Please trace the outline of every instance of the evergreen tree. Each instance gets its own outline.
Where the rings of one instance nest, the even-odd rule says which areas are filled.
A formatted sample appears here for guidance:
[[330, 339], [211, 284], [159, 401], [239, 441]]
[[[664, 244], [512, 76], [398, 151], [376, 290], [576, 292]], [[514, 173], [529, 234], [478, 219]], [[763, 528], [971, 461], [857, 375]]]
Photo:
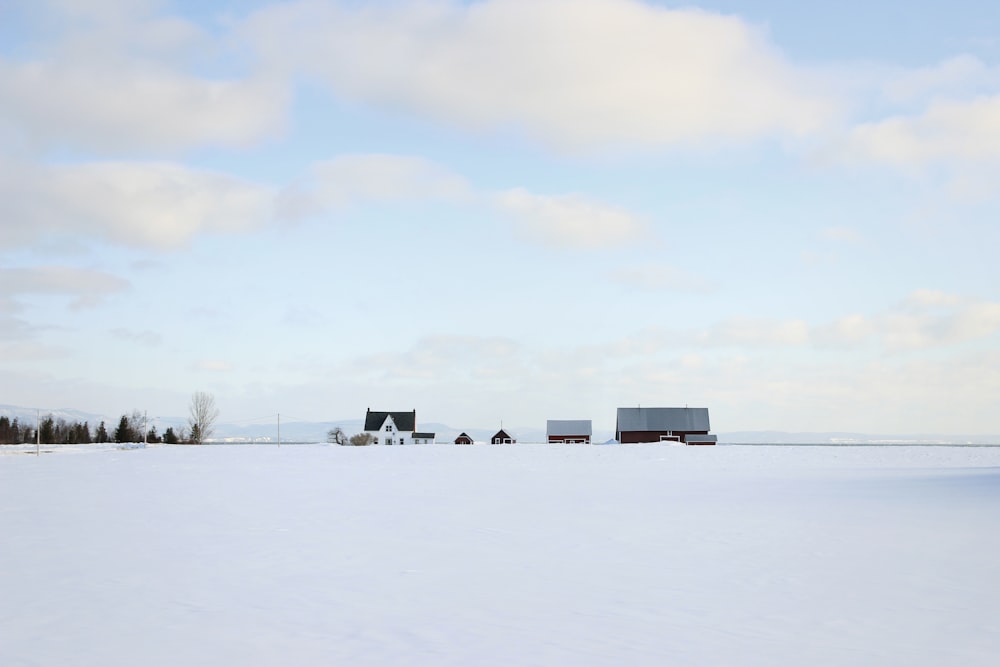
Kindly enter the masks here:
[[41, 420], [39, 428], [41, 442], [48, 444], [58, 444], [57, 442], [55, 428], [55, 423], [51, 415]]
[[96, 434], [96, 443], [105, 443], [109, 442], [109, 436], [106, 429], [105, 422], [102, 420], [99, 425]]
[[163, 437], [163, 444], [179, 444], [179, 439], [177, 435], [174, 431], [173, 427], [168, 427], [165, 431]]
[[122, 414], [119, 424], [114, 433], [114, 442], [119, 443], [123, 443], [134, 442], [128, 417]]
[[9, 418], [6, 416], [0, 416], [0, 444], [11, 444], [11, 426]]

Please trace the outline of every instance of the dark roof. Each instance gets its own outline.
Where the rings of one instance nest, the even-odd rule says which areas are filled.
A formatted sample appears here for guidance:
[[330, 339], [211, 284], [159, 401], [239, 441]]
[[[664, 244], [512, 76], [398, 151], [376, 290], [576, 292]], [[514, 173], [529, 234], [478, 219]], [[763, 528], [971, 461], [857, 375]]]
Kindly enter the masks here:
[[618, 408], [616, 432], [639, 431], [677, 431], [686, 432], [710, 430], [709, 415], [707, 408]]
[[512, 436], [502, 429], [492, 436], [491, 440], [499, 439], [508, 439], [513, 440]]
[[414, 432], [412, 435], [413, 438], [428, 439], [433, 439], [436, 437], [436, 433], [420, 432]]
[[369, 409], [366, 414], [364, 431], [376, 431], [380, 429], [384, 423], [387, 417], [391, 415], [397, 429], [401, 431], [415, 431], [416, 423], [415, 410], [410, 412], [396, 412], [372, 411]]
[[467, 440], [471, 442], [473, 442], [473, 438], [472, 438], [464, 432], [463, 432], [458, 436], [455, 438], [456, 442], [460, 440]]

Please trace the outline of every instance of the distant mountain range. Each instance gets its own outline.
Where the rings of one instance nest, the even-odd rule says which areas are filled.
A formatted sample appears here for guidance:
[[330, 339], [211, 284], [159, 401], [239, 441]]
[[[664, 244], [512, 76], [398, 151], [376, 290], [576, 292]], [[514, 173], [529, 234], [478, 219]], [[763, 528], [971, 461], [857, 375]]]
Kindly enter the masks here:
[[[871, 434], [851, 432], [793, 432], [766, 430], [723, 432], [717, 433], [720, 444], [967, 444], [975, 445], [1000, 444], [1000, 435], [910, 434]], [[363, 431], [364, 419], [319, 422], [287, 421], [280, 422], [280, 438], [282, 442], [325, 442], [329, 431], [340, 426], [348, 436]], [[109, 430], [116, 426], [121, 414], [111, 417], [68, 408], [38, 412], [34, 409], [0, 404], [0, 415], [34, 426], [37, 417], [52, 415], [54, 419], [63, 419], [69, 422], [87, 422], [93, 430], [103, 420]], [[222, 422], [216, 424], [212, 440], [278, 442], [278, 424], [276, 418], [274, 423], [261, 423], [245, 424]], [[423, 432], [435, 432], [437, 442], [452, 442], [462, 431], [477, 441], [487, 441], [500, 428], [456, 428], [442, 423], [418, 423], [418, 429]], [[536, 427], [508, 427], [504, 429], [521, 442], [544, 442], [546, 437], [545, 429]], [[176, 429], [186, 426], [187, 419], [183, 417], [150, 417], [150, 424], [155, 425], [161, 434], [170, 425]], [[599, 443], [611, 440], [615, 434], [609, 430], [594, 430], [593, 441]]]

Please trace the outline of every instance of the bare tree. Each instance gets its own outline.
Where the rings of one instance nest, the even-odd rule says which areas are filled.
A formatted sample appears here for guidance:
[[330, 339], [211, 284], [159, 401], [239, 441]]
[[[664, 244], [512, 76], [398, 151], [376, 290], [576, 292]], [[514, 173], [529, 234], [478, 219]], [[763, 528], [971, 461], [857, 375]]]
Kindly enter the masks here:
[[373, 442], [374, 438], [370, 433], [364, 432], [351, 436], [349, 440], [350, 444], [356, 446], [365, 446], [369, 445]]
[[327, 442], [332, 444], [343, 445], [347, 444], [347, 437], [342, 428], [340, 427], [335, 427], [327, 432]]
[[219, 414], [213, 395], [202, 391], [197, 391], [192, 396], [189, 411], [188, 425], [191, 433], [190, 439], [192, 443], [201, 444], [213, 434], [215, 424]]

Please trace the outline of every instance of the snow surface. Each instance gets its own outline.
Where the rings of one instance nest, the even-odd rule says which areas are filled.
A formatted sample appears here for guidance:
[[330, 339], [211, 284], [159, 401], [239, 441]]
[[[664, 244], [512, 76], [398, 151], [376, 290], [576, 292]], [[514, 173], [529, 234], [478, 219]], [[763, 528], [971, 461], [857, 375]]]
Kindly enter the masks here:
[[1000, 447], [864, 447], [478, 446], [347, 447], [317, 446], [166, 446], [134, 450], [88, 447], [13, 448], [0, 446], [0, 665], [10, 666], [342, 665], [813, 665], [997, 665], [1000, 653]]

